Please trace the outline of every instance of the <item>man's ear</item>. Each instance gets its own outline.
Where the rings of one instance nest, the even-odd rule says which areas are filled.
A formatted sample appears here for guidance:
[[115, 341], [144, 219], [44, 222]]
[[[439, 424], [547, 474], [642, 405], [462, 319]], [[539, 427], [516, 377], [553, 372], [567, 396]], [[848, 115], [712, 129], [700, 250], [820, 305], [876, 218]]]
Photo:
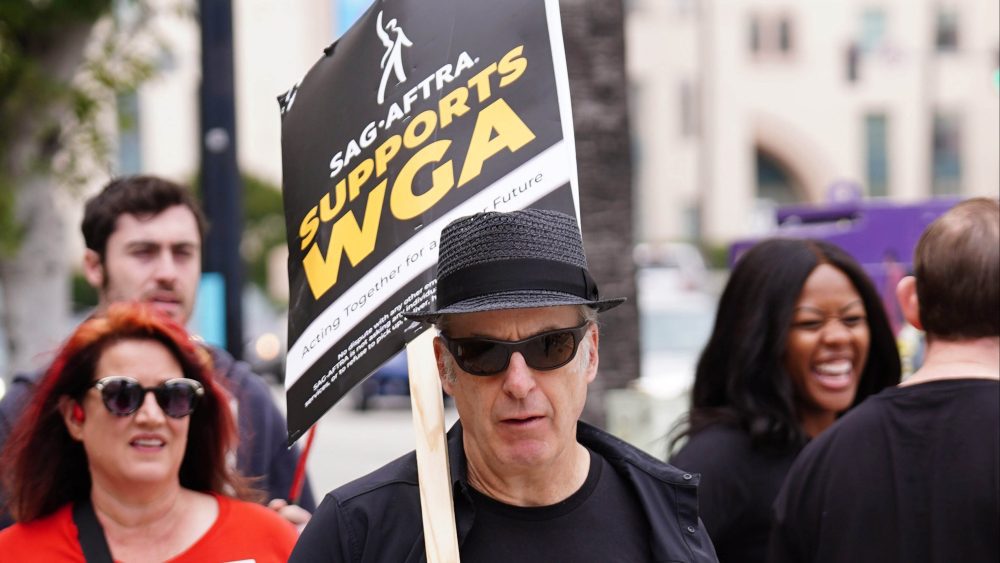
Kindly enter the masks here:
[[73, 407], [80, 405], [68, 396], [64, 396], [59, 398], [58, 408], [66, 426], [68, 432], [73, 439], [78, 441], [82, 441], [83, 427], [84, 421], [73, 417]]
[[104, 267], [98, 253], [91, 249], [86, 249], [83, 262], [83, 274], [88, 283], [99, 292], [103, 288], [105, 276]]
[[439, 337], [435, 337], [433, 341], [433, 348], [438, 371], [442, 387], [448, 395], [453, 395], [452, 390], [452, 384], [446, 376], [445, 362], [447, 361], [447, 351], [443, 340]]
[[919, 308], [919, 302], [917, 296], [915, 276], [906, 276], [897, 284], [896, 295], [902, 313], [907, 322], [919, 330], [924, 330], [920, 321]]
[[583, 338], [590, 339], [588, 350], [588, 356], [586, 359], [586, 380], [589, 385], [596, 377], [598, 371], [599, 361], [599, 330], [595, 323], [585, 335]]

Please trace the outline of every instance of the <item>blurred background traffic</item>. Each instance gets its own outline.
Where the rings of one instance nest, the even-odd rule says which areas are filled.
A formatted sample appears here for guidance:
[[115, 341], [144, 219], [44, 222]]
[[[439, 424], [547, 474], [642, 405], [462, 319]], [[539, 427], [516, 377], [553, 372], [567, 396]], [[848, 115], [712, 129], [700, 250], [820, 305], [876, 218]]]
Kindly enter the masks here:
[[[606, 426], [661, 455], [662, 436], [683, 410], [697, 357], [711, 329], [718, 294], [734, 259], [752, 242], [776, 233], [824, 238], [841, 245], [863, 263], [881, 290], [906, 272], [917, 234], [938, 214], [960, 198], [1000, 193], [1000, 4], [978, 0], [562, 0], [575, 115], [585, 120], [592, 89], [575, 87], [574, 51], [594, 49], [620, 68], [623, 80], [597, 87], [622, 91], [611, 103], [628, 124], [620, 154], [628, 181], [603, 188], [630, 200], [626, 215], [605, 228], [588, 233], [588, 208], [600, 207], [583, 185], [584, 236], [592, 264], [602, 262], [603, 241], [614, 238], [631, 250], [630, 272], [618, 269], [629, 290], [607, 293], [635, 295], [634, 320], [609, 322], [610, 340], [638, 343], [640, 362], [599, 392], [606, 401]], [[288, 293], [281, 187], [280, 119], [276, 97], [294, 85], [332, 42], [370, 5], [365, 0], [237, 0], [230, 5], [233, 127], [204, 129], [202, 87], [206, 35], [200, 24], [204, 7], [194, 0], [4, 2], [0, 12], [0, 138], [4, 155], [0, 181], [0, 359], [0, 395], [13, 372], [43, 365], [60, 340], [97, 302], [78, 272], [83, 246], [78, 231], [82, 202], [113, 174], [153, 173], [198, 186], [206, 151], [235, 151], [241, 199], [239, 254], [243, 260], [241, 342], [243, 358], [277, 384], [283, 379]], [[405, 355], [399, 355], [348, 396], [352, 408], [368, 411], [407, 393]], [[192, 329], [211, 341], [226, 345], [221, 299], [211, 277], [205, 282]], [[900, 324], [900, 345], [908, 361], [919, 361], [919, 337]], [[577, 141], [585, 158], [589, 129], [577, 127]], [[606, 361], [609, 370], [629, 363]], [[577, 30], [578, 15], [589, 24]]]

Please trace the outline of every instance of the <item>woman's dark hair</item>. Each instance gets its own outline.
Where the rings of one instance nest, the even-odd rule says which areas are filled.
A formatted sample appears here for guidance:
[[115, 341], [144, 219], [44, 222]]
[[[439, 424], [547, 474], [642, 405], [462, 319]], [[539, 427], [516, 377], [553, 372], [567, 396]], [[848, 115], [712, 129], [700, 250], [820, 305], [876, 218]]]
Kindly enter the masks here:
[[235, 474], [226, 461], [227, 454], [235, 449], [237, 437], [234, 419], [228, 401], [229, 395], [214, 380], [207, 351], [191, 342], [184, 329], [148, 306], [134, 303], [115, 303], [104, 314], [92, 317], [81, 324], [62, 347], [52, 365], [39, 383], [37, 391], [13, 430], [0, 459], [6, 489], [10, 494], [8, 508], [18, 521], [27, 522], [50, 514], [66, 503], [90, 497], [91, 484], [88, 463], [83, 445], [70, 436], [60, 409], [60, 400], [67, 398], [79, 402], [91, 386], [98, 362], [105, 350], [117, 343], [129, 340], [149, 340], [162, 344], [180, 364], [185, 377], [199, 381], [206, 390], [190, 419], [186, 449], [179, 472], [180, 486], [194, 490], [252, 498], [254, 494], [245, 479]]
[[901, 373], [900, 361], [894, 337], [878, 292], [860, 266], [843, 250], [822, 240], [770, 239], [753, 246], [737, 263], [721, 297], [712, 334], [698, 361], [688, 417], [671, 443], [674, 448], [683, 437], [696, 434], [714, 424], [728, 424], [749, 433], [754, 448], [779, 450], [800, 445], [807, 440], [798, 418], [794, 386], [783, 362], [795, 305], [808, 276], [821, 264], [831, 264], [849, 278], [864, 303], [870, 335], [870, 349], [852, 407], [870, 395], [899, 382]]

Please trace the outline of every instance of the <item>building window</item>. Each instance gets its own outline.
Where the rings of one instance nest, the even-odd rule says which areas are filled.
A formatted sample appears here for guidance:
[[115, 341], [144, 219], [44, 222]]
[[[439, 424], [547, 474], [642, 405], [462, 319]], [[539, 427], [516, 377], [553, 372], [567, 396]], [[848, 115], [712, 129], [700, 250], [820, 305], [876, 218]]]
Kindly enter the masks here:
[[757, 201], [764, 201], [778, 205], [800, 202], [799, 194], [801, 190], [794, 178], [780, 161], [770, 154], [758, 148], [755, 155]]
[[778, 47], [781, 53], [786, 54], [790, 53], [794, 46], [793, 28], [789, 17], [785, 16], [780, 19], [778, 26]]
[[680, 133], [682, 137], [693, 137], [698, 135], [700, 118], [700, 105], [697, 85], [689, 80], [681, 81], [679, 92], [680, 102]]
[[994, 57], [995, 64], [994, 65], [994, 69], [992, 77], [992, 84], [995, 91], [1000, 95], [1000, 48], [995, 50]]
[[693, 16], [698, 14], [699, 4], [699, 0], [674, 0], [672, 2], [675, 13], [680, 16]]
[[771, 58], [778, 59], [788, 56], [794, 50], [795, 44], [794, 27], [792, 18], [787, 15], [766, 14], [750, 14], [748, 22], [748, 46], [752, 55], [764, 59]]
[[886, 14], [884, 10], [880, 8], [871, 8], [866, 10], [862, 13], [861, 20], [861, 27], [860, 48], [863, 53], [872, 53], [882, 48], [885, 41], [887, 22]]
[[701, 206], [697, 203], [683, 206], [682, 214], [683, 232], [686, 238], [690, 240], [698, 240], [702, 235], [702, 215]]
[[946, 195], [959, 194], [961, 186], [961, 121], [958, 114], [946, 112], [937, 112], [933, 119], [932, 144], [932, 194], [937, 195]]
[[138, 95], [134, 92], [118, 95], [117, 100], [119, 131], [118, 136], [118, 171], [119, 175], [139, 174], [142, 170], [140, 117]]
[[761, 52], [762, 48], [761, 25], [760, 18], [755, 15], [751, 15], [749, 25], [749, 46], [752, 54], [757, 54]]
[[845, 57], [846, 61], [846, 78], [849, 83], [853, 83], [859, 81], [860, 52], [860, 48], [856, 42], [852, 42], [847, 48]]
[[888, 177], [889, 173], [888, 150], [888, 134], [887, 118], [885, 114], [878, 113], [865, 116], [865, 134], [866, 172], [869, 196], [880, 197], [888, 195]]
[[935, 47], [938, 52], [952, 52], [957, 50], [959, 45], [959, 21], [957, 9], [953, 7], [947, 8], [943, 7], [938, 9], [935, 28]]

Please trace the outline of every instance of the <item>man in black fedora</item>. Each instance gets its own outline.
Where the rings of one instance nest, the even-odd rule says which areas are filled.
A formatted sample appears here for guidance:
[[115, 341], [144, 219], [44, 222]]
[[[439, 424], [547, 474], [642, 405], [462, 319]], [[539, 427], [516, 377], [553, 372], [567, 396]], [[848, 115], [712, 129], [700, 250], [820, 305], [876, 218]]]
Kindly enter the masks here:
[[[588, 385], [597, 376], [599, 335], [596, 315], [621, 303], [624, 299], [601, 299], [589, 273], [576, 220], [562, 212], [528, 210], [509, 213], [485, 212], [451, 222], [440, 234], [436, 309], [406, 313], [411, 319], [434, 324], [440, 333], [433, 345], [444, 390], [454, 398], [460, 420], [448, 433], [448, 453], [460, 554], [464, 561], [484, 562], [497, 561], [716, 561], [714, 550], [697, 516], [696, 479], [581, 421]], [[423, 561], [424, 549], [415, 454], [410, 454], [328, 494], [296, 545], [290, 561]]]

